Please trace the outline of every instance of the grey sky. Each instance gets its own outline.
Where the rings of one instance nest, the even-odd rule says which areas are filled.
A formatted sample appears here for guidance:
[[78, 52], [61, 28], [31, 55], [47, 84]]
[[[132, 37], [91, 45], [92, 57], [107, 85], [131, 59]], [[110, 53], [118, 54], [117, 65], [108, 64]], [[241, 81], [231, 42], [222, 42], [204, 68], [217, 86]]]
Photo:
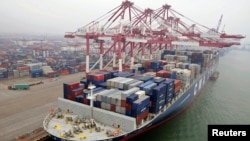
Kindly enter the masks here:
[[[1, 24], [0, 29], [1, 34], [4, 32], [19, 33], [54, 34], [63, 34], [68, 31], [74, 31], [78, 28], [103, 15], [120, 4], [121, 4], [122, 0], [1, 0], [0, 11]], [[130, 0], [137, 6], [144, 9], [149, 7], [153, 9], [159, 8], [164, 4], [170, 4], [172, 8], [186, 16], [206, 26], [216, 28], [221, 14], [223, 14], [223, 18], [220, 29], [225, 25], [225, 31], [229, 34], [239, 34], [246, 35], [249, 42], [250, 30], [249, 31], [250, 16], [250, 4], [249, 0]]]

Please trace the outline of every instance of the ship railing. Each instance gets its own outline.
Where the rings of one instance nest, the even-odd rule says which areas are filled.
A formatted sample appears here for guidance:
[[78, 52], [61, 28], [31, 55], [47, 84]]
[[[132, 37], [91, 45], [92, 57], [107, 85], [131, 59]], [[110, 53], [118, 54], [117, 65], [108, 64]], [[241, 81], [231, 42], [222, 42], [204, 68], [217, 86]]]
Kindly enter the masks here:
[[57, 113], [59, 109], [57, 108], [54, 110], [49, 112], [49, 113], [45, 118], [43, 122], [44, 129], [45, 128], [47, 128], [50, 121], [54, 116], [56, 111]]
[[43, 125], [46, 130], [48, 128], [48, 124], [51, 119], [51, 117], [49, 113], [45, 118], [43, 122]]

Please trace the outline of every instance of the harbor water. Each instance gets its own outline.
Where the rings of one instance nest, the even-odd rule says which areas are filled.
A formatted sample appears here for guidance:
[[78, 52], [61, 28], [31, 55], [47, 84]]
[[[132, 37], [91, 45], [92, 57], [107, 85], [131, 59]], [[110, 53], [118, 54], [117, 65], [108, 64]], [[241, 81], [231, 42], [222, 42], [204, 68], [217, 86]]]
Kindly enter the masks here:
[[250, 62], [249, 64], [250, 56], [250, 52], [238, 51], [230, 51], [225, 55], [220, 58], [219, 69], [220, 73], [219, 78], [215, 81], [209, 81], [204, 87], [200, 94], [190, 107], [183, 112], [175, 118], [166, 123], [147, 132], [137, 137], [132, 139], [136, 141], [140, 140], [143, 141], [207, 141], [207, 129], [209, 124], [250, 124], [250, 109], [249, 111], [250, 103]]

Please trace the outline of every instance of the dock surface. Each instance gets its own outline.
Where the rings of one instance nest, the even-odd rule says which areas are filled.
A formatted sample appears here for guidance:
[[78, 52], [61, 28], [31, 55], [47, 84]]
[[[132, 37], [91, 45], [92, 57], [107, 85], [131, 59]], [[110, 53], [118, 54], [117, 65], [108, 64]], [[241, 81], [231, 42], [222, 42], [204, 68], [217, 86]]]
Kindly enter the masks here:
[[[42, 78], [34, 78], [28, 77], [9, 80], [0, 80], [0, 113], [1, 111], [0, 118], [0, 139], [4, 141], [8, 141], [16, 139], [17, 137], [31, 132], [37, 129], [42, 126], [43, 121], [45, 117], [48, 113], [50, 109], [56, 108], [57, 104], [57, 98], [63, 96], [63, 91], [62, 87], [63, 82], [72, 81], [79, 81], [83, 77], [84, 73], [79, 73], [75, 74], [62, 76], [56, 79]], [[44, 83], [42, 84], [31, 86], [30, 90], [8, 90], [6, 86], [16, 83], [21, 83], [28, 82], [37, 81], [42, 79]]]

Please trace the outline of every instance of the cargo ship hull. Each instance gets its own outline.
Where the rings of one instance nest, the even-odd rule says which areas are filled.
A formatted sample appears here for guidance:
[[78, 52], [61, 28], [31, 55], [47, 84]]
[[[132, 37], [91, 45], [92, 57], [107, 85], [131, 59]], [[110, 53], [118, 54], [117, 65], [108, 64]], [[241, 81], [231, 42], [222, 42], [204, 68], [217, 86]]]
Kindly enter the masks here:
[[210, 74], [211, 76], [211, 71], [208, 71], [202, 75], [197, 81], [193, 83], [189, 89], [185, 92], [184, 92], [182, 96], [171, 105], [166, 111], [162, 113], [154, 120], [150, 123], [144, 127], [128, 134], [129, 135], [122, 137], [124, 138], [120, 138], [120, 140], [127, 140], [138, 135], [150, 130], [153, 128], [165, 123], [179, 114], [183, 111], [194, 101], [196, 97], [200, 94], [201, 90], [206, 83], [209, 79]]
[[[186, 109], [195, 99], [199, 94], [201, 90], [206, 83], [209, 79], [212, 74], [217, 68], [218, 64], [214, 64], [214, 66], [204, 72], [196, 79], [194, 81], [188, 89], [181, 94], [178, 94], [168, 106], [166, 110], [164, 112], [160, 112], [155, 119], [138, 129], [123, 135], [115, 137], [111, 139], [107, 139], [107, 141], [127, 140], [145, 132], [151, 130], [151, 129], [160, 125], [168, 121]], [[56, 141], [69, 141], [71, 140], [66, 140], [50, 134], [51, 138], [55, 140]]]

